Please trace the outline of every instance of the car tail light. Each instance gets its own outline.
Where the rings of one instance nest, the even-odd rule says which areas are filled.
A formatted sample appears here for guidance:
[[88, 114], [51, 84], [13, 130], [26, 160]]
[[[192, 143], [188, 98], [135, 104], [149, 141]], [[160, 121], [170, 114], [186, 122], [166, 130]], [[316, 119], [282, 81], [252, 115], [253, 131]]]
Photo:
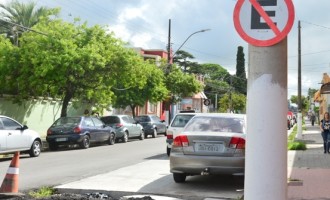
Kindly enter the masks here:
[[180, 135], [176, 137], [175, 138], [173, 142], [173, 146], [178, 147], [185, 147], [189, 146], [189, 144], [188, 137], [185, 135]]
[[78, 126], [76, 127], [75, 127], [73, 131], [74, 131], [74, 133], [80, 134], [81, 132], [81, 128], [82, 127]]
[[232, 137], [229, 145], [230, 148], [243, 149], [245, 149], [245, 139], [238, 137]]
[[118, 122], [115, 126], [117, 127], [115, 128], [119, 128], [123, 126], [123, 124], [119, 123]]
[[48, 129], [47, 131], [47, 135], [51, 135], [52, 133], [51, 129]]
[[168, 135], [170, 134], [167, 134], [167, 139], [173, 139], [173, 135], [172, 134]]

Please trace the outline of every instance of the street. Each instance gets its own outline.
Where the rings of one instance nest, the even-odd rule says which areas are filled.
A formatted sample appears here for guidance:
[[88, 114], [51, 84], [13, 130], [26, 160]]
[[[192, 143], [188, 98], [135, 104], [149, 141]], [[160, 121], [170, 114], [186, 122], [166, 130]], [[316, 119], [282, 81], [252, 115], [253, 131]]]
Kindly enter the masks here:
[[[117, 143], [111, 146], [106, 144], [98, 146], [94, 146], [86, 150], [80, 149], [69, 149], [65, 148], [54, 152], [42, 152], [41, 156], [36, 158], [31, 158], [27, 155], [21, 155], [20, 160], [19, 191], [24, 191], [45, 186], [54, 186], [65, 191], [74, 192], [76, 187], [82, 189], [99, 190], [113, 192], [154, 194], [175, 196], [192, 199], [201, 199], [204, 197], [213, 197], [236, 198], [242, 195], [244, 186], [243, 179], [224, 176], [202, 176], [188, 177], [186, 183], [182, 184], [178, 184], [173, 181], [172, 175], [169, 171], [169, 165], [168, 158], [165, 152], [166, 148], [165, 137], [161, 135], [156, 138], [148, 138], [142, 141], [138, 140], [131, 140], [127, 143]], [[10, 163], [11, 159], [0, 159], [0, 179], [3, 180]], [[97, 187], [95, 187], [95, 181], [97, 181]]]

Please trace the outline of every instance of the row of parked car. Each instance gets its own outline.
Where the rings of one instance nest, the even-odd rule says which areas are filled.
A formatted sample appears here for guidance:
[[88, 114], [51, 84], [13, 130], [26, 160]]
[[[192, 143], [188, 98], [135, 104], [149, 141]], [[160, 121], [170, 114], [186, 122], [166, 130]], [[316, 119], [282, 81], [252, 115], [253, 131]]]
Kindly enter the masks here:
[[[112, 115], [110, 116], [105, 116], [100, 118], [92, 116], [62, 117], [56, 120], [48, 129], [46, 139], [50, 150], [57, 150], [61, 145], [78, 144], [81, 148], [85, 149], [89, 148], [91, 143], [103, 143], [105, 142], [112, 146], [116, 142], [126, 142], [132, 138], [138, 138], [142, 140], [150, 135], [154, 138], [159, 134], [163, 134], [166, 135], [166, 128], [165, 121], [154, 115], [142, 115], [135, 118], [127, 115]], [[0, 115], [0, 154], [5, 154], [19, 151], [23, 153], [29, 153], [31, 157], [36, 157], [40, 155], [42, 147], [42, 143], [40, 135], [35, 131], [31, 130], [26, 126], [9, 117]]]

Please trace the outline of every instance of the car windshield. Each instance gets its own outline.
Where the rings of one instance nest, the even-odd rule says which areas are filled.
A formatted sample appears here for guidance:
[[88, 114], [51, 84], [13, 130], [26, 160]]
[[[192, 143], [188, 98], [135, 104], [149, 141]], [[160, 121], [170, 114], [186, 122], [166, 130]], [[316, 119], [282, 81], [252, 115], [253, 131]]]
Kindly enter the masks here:
[[136, 121], [141, 122], [150, 122], [150, 118], [147, 116], [137, 116], [135, 119]]
[[171, 125], [171, 127], [184, 127], [188, 122], [194, 115], [177, 115], [174, 119]]
[[115, 124], [120, 123], [120, 119], [116, 116], [109, 116], [105, 117], [102, 117], [101, 120], [106, 124]]
[[54, 122], [53, 126], [64, 126], [62, 125], [70, 126], [74, 126], [79, 124], [81, 119], [80, 117], [62, 117], [60, 118], [56, 121]]
[[229, 117], [215, 116], [198, 116], [194, 118], [193, 118], [185, 128], [184, 131], [189, 131], [193, 132], [197, 131], [210, 132], [228, 132], [243, 133], [244, 131], [244, 122], [242, 118]]

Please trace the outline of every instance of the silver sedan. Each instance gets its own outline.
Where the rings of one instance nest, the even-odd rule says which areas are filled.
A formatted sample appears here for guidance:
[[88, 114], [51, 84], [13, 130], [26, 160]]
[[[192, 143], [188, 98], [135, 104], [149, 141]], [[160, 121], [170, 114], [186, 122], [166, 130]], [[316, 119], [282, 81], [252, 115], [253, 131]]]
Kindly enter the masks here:
[[246, 127], [246, 115], [240, 114], [212, 113], [197, 115], [190, 120], [181, 134], [174, 138], [170, 158], [170, 170], [173, 175], [174, 181], [179, 183], [185, 181], [187, 176], [192, 175], [200, 175], [223, 174], [240, 175], [244, 175], [245, 159], [245, 149]]

